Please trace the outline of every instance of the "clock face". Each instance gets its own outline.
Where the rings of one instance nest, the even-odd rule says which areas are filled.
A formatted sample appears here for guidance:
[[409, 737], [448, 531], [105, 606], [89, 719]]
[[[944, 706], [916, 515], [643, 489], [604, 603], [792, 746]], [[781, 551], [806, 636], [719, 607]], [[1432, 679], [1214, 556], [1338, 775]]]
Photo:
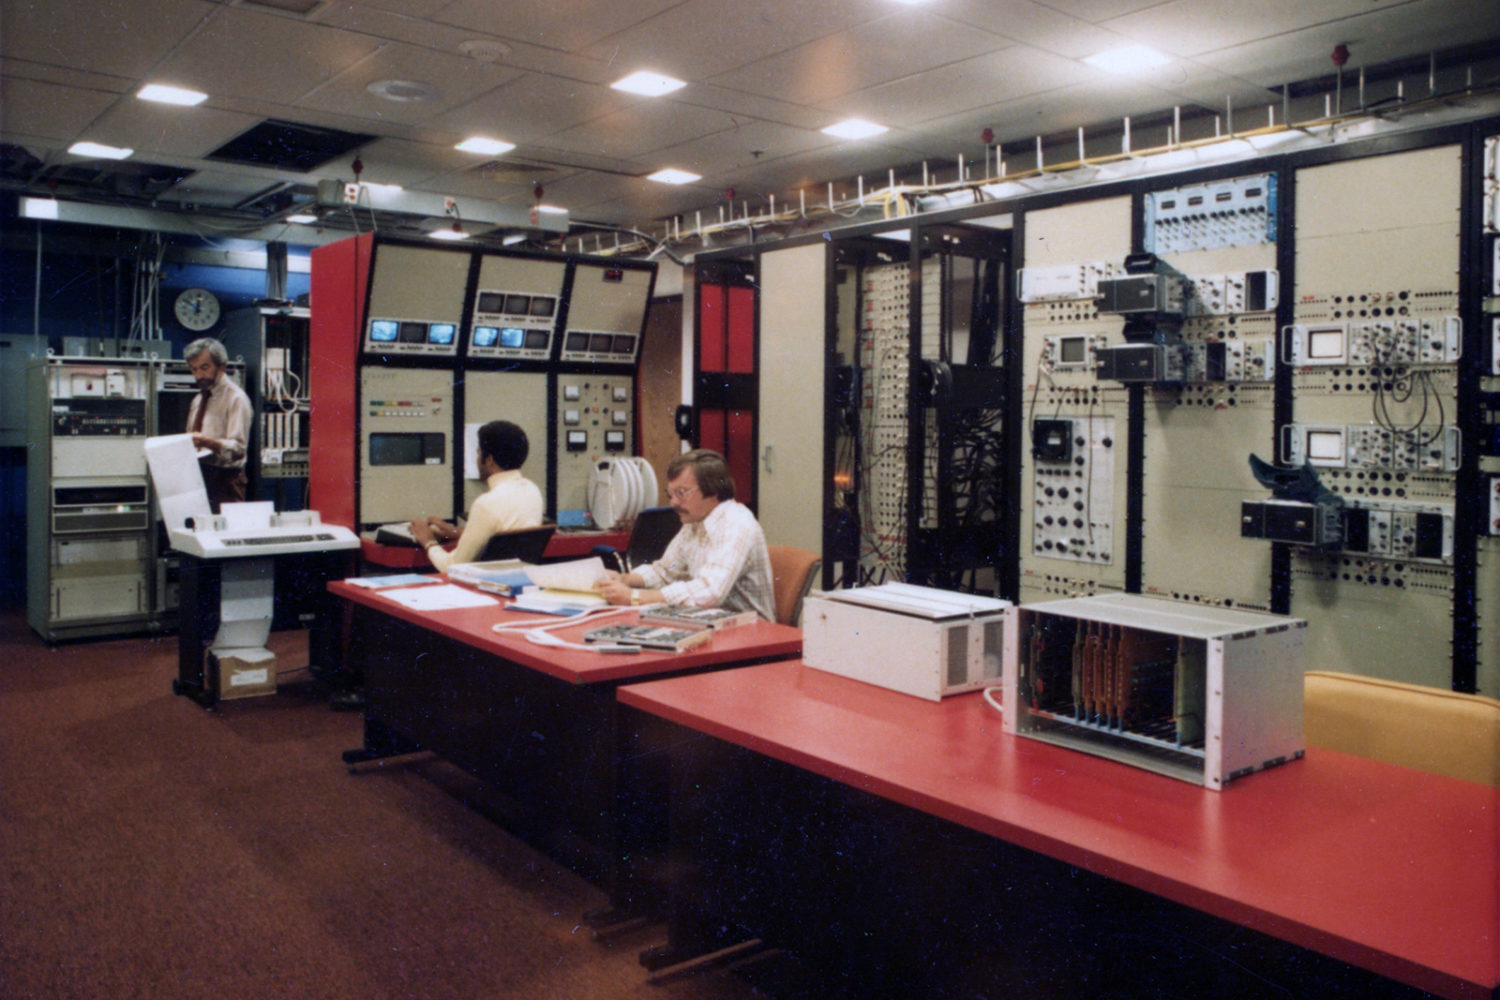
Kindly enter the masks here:
[[192, 288], [181, 292], [175, 301], [174, 314], [178, 322], [184, 327], [193, 331], [207, 330], [217, 322], [220, 314], [220, 305], [215, 295], [206, 289]]

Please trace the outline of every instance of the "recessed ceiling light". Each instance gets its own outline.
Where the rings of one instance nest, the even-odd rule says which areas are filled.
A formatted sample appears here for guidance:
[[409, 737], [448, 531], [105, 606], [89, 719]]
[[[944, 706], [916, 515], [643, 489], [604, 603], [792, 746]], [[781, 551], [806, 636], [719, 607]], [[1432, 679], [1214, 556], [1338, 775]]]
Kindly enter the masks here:
[[527, 237], [524, 234], [516, 233], [506, 235], [502, 239], [502, 245], [514, 245], [525, 241]]
[[80, 156], [105, 159], [122, 160], [133, 155], [134, 150], [130, 148], [122, 148], [89, 141], [81, 141], [75, 143], [68, 148], [68, 152]]
[[386, 195], [391, 195], [400, 193], [404, 190], [402, 186], [398, 184], [394, 184], [370, 182], [362, 182], [362, 186], [371, 192]]
[[59, 216], [59, 206], [57, 200], [50, 198], [23, 197], [19, 198], [20, 215], [24, 218], [47, 220], [56, 220]]
[[564, 207], [547, 204], [537, 204], [536, 209], [540, 213], [559, 214], [565, 214], [569, 211]]
[[300, 224], [310, 224], [315, 223], [319, 220], [316, 215], [305, 213], [296, 213], [287, 216], [285, 221], [289, 223]]
[[429, 233], [430, 238], [438, 240], [453, 241], [464, 240], [469, 238], [469, 234], [460, 229], [448, 228], [444, 228], [435, 230]]
[[649, 175], [647, 179], [662, 183], [678, 185], [694, 182], [701, 179], [701, 175], [674, 168], [666, 168]]
[[610, 85], [614, 89], [645, 96], [660, 96], [677, 90], [685, 86], [685, 82], [666, 75], [650, 71], [643, 70], [632, 73]]
[[825, 134], [839, 138], [855, 140], [872, 137], [888, 131], [888, 127], [857, 118], [850, 118], [820, 130]]
[[487, 155], [499, 155], [514, 149], [514, 144], [500, 140], [477, 136], [468, 138], [457, 144], [455, 148], [463, 151]]
[[1116, 73], [1132, 73], [1146, 70], [1171, 62], [1170, 58], [1155, 50], [1143, 45], [1131, 45], [1109, 50], [1087, 57], [1083, 61], [1097, 68]]
[[437, 88], [431, 84], [423, 82], [399, 80], [382, 80], [367, 85], [367, 91], [379, 97], [393, 102], [402, 103], [424, 102], [436, 99], [439, 95]]
[[202, 92], [163, 84], [147, 84], [135, 95], [142, 100], [185, 106], [194, 106], [206, 100], [208, 95]]

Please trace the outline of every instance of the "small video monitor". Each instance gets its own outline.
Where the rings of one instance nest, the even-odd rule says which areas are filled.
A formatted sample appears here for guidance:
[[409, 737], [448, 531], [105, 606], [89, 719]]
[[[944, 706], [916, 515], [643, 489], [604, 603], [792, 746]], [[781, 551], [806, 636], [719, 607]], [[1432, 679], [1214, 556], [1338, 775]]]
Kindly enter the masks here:
[[525, 348], [535, 350], [546, 350], [549, 345], [549, 333], [545, 330], [527, 330], [525, 340]]
[[531, 300], [529, 315], [535, 317], [548, 318], [553, 316], [555, 312], [556, 302], [555, 298], [548, 296], [533, 296]]
[[427, 340], [427, 324], [419, 321], [401, 321], [397, 338], [400, 343], [415, 344], [425, 344]]
[[1086, 338], [1082, 336], [1065, 336], [1058, 339], [1058, 364], [1064, 366], [1083, 366], [1086, 362]]
[[1307, 358], [1312, 359], [1343, 359], [1345, 351], [1345, 336], [1342, 328], [1333, 328], [1317, 329], [1308, 330], [1308, 349]]
[[1308, 430], [1306, 437], [1306, 457], [1309, 462], [1315, 464], [1342, 464], [1344, 460], [1345, 444], [1343, 431], [1335, 429], [1321, 429], [1319, 430]]
[[479, 291], [477, 298], [476, 311], [490, 314], [502, 312], [504, 307], [505, 297], [504, 293], [489, 291]]
[[613, 337], [608, 334], [591, 334], [589, 350], [595, 353], [609, 353], [611, 350]]
[[635, 337], [628, 335], [615, 335], [613, 338], [613, 353], [618, 354], [629, 355], [633, 354], [635, 347]]
[[526, 295], [508, 294], [506, 298], [504, 312], [513, 315], [525, 315], [529, 313], [530, 309], [531, 297]]
[[472, 346], [479, 347], [490, 347], [496, 345], [500, 332], [499, 328], [492, 326], [477, 326], [473, 329], [471, 340]]
[[569, 333], [566, 340], [565, 349], [570, 352], [586, 352], [589, 348], [589, 334], [585, 333]]
[[391, 343], [397, 340], [399, 324], [395, 320], [375, 319], [370, 322], [369, 334], [371, 342], [382, 343]]
[[525, 338], [525, 330], [518, 327], [505, 327], [500, 329], [500, 346], [510, 349], [519, 349], [524, 346]]
[[433, 323], [428, 326], [427, 343], [440, 346], [449, 346], [455, 342], [456, 334], [456, 325], [451, 323]]

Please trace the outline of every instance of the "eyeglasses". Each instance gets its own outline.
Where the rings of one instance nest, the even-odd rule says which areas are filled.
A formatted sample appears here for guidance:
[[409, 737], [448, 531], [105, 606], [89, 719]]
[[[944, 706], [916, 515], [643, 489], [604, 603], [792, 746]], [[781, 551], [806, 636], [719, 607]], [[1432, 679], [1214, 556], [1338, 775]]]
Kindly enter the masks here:
[[698, 491], [699, 487], [695, 486], [687, 486], [685, 487], [680, 487], [668, 490], [668, 495], [670, 499], [681, 500], [685, 499]]

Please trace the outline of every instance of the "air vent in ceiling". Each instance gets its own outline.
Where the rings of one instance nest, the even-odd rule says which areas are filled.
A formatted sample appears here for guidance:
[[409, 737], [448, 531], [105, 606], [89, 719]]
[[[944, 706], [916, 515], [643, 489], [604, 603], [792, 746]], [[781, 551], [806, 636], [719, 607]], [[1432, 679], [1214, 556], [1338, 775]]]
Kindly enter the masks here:
[[353, 133], [267, 118], [207, 155], [207, 160], [268, 167], [305, 172], [340, 155], [349, 153], [377, 138], [371, 134]]
[[557, 173], [557, 168], [512, 160], [498, 159], [485, 162], [472, 169], [489, 181], [499, 184], [511, 184], [515, 185], [530, 184], [549, 177]]
[[241, 0], [241, 6], [252, 8], [257, 6], [307, 17], [325, 5], [326, 0]]

